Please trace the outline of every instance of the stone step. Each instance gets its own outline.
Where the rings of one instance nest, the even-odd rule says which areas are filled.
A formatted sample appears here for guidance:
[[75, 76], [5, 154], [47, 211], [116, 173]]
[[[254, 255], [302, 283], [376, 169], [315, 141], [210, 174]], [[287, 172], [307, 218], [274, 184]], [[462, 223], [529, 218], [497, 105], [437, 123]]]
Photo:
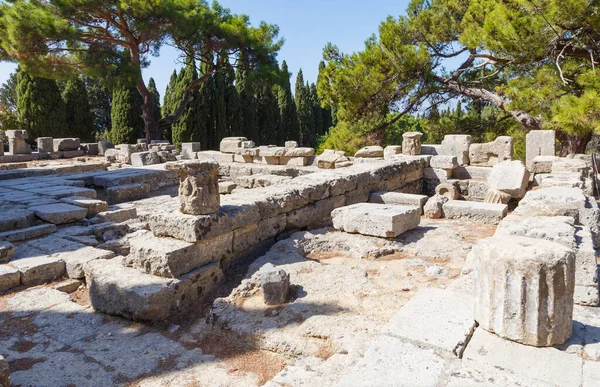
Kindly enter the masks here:
[[65, 224], [83, 220], [87, 214], [87, 209], [72, 205], [63, 203], [57, 203], [31, 207], [30, 209], [34, 212], [36, 216], [45, 221], [55, 224]]
[[421, 213], [423, 213], [423, 208], [429, 197], [425, 195], [410, 194], [397, 192], [391, 192], [381, 191], [377, 192], [371, 193], [369, 200], [370, 203], [374, 203], [396, 205], [406, 205], [419, 207], [421, 209]]
[[203, 298], [220, 285], [223, 275], [218, 262], [206, 265], [178, 278], [165, 278], [144, 273], [134, 268], [122, 266], [122, 256], [107, 260], [95, 260], [85, 265], [86, 281], [88, 285], [90, 301], [94, 309], [107, 314], [116, 315], [135, 320], [150, 321], [158, 321], [163, 320], [174, 314], [199, 305]]
[[35, 220], [35, 212], [29, 209], [17, 208], [3, 208], [0, 212], [0, 232], [11, 231], [18, 229], [26, 228], [32, 226]]
[[104, 201], [81, 196], [72, 196], [70, 197], [62, 198], [61, 201], [67, 204], [76, 206], [87, 209], [86, 217], [89, 218], [96, 216], [98, 213], [108, 211], [108, 203]]
[[453, 219], [458, 219], [489, 224], [498, 224], [507, 214], [508, 206], [504, 204], [485, 203], [456, 200], [450, 200], [443, 205], [443, 210], [446, 218]]
[[43, 224], [41, 225], [35, 226], [3, 232], [0, 233], [0, 240], [11, 242], [18, 242], [30, 239], [38, 238], [52, 233], [57, 230], [56, 225], [52, 224]]
[[128, 184], [112, 187], [106, 189], [106, 201], [110, 204], [116, 204], [131, 201], [142, 199], [147, 197], [151, 191], [149, 184], [133, 183], [132, 184]]

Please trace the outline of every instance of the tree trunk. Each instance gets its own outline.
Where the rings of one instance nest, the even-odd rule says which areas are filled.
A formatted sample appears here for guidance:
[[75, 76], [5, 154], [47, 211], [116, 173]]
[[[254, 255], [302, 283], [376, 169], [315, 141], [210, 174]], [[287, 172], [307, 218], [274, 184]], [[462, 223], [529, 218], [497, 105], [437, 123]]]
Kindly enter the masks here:
[[558, 156], [564, 157], [570, 154], [584, 154], [586, 150], [586, 146], [593, 136], [591, 132], [583, 136], [571, 135], [561, 131], [556, 131], [556, 135], [558, 140], [561, 144], [561, 148]]

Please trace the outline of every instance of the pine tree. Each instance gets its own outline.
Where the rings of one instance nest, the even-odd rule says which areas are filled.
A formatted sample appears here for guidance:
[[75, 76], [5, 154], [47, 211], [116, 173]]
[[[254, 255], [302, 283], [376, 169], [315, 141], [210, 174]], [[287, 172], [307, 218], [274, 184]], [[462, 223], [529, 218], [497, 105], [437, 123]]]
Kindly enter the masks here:
[[278, 135], [278, 145], [288, 140], [293, 140], [298, 141], [300, 137], [299, 132], [299, 125], [295, 101], [291, 92], [290, 75], [287, 64], [284, 60], [281, 66], [281, 71], [284, 77], [283, 85], [276, 88], [280, 115], [280, 127]]
[[240, 65], [236, 74], [236, 88], [239, 95], [239, 99], [241, 126], [240, 134], [260, 144], [258, 137], [258, 129], [256, 113], [256, 102], [252, 85], [249, 79], [249, 73], [247, 60], [244, 55], [241, 55], [238, 61]]
[[82, 142], [92, 142], [95, 138], [93, 119], [89, 104], [87, 91], [84, 83], [79, 77], [71, 79], [67, 82], [63, 91], [62, 96], [66, 110], [66, 118], [68, 133], [69, 136], [80, 138]]
[[113, 91], [111, 115], [112, 127], [109, 136], [110, 140], [116, 144], [129, 144], [136, 143], [137, 139], [144, 136], [144, 122], [141, 117], [142, 111], [141, 107], [143, 103], [143, 99], [135, 87], [120, 85], [116, 85]]
[[28, 131], [30, 141], [41, 136], [60, 137], [65, 135], [67, 127], [65, 109], [65, 105], [61, 97], [60, 92], [55, 81], [50, 79], [32, 76], [23, 71], [19, 71], [17, 78], [17, 103], [18, 117], [20, 128], [29, 130]]
[[110, 131], [112, 125], [111, 118], [112, 92], [99, 80], [87, 77], [84, 80], [86, 86], [89, 104], [95, 131], [98, 134]]
[[310, 146], [316, 146], [316, 139], [320, 136], [322, 136], [325, 132], [323, 116], [323, 112], [320, 104], [316, 86], [314, 83], [310, 85], [310, 99], [313, 111], [314, 121], [314, 134], [313, 141]]
[[300, 69], [296, 80], [295, 97], [298, 117], [300, 136], [299, 141], [304, 147], [314, 143], [314, 114], [310, 96], [310, 87], [306, 84], [304, 82], [302, 70]]

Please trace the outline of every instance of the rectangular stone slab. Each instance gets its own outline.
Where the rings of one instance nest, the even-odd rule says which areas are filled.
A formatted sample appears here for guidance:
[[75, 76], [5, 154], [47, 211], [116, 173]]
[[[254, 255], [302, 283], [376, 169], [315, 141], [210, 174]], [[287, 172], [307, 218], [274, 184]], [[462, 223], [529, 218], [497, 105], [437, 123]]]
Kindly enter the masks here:
[[459, 219], [490, 224], [498, 224], [507, 214], [508, 206], [504, 204], [498, 204], [475, 202], [456, 200], [450, 200], [443, 205], [445, 217], [451, 219]]
[[63, 203], [56, 204], [53, 204], [31, 207], [37, 217], [50, 223], [57, 224], [63, 224], [70, 223], [82, 220], [86, 217], [87, 209]]
[[375, 203], [397, 205], [403, 205], [416, 206], [420, 208], [422, 213], [423, 207], [428, 199], [428, 196], [424, 195], [410, 194], [398, 192], [390, 192], [383, 191], [371, 193], [369, 201], [372, 203]]
[[419, 225], [420, 219], [420, 208], [409, 206], [392, 205], [368, 203], [360, 203], [339, 208], [331, 212], [332, 219], [334, 228], [351, 233], [359, 233], [365, 235], [376, 236], [390, 238], [396, 237], [407, 231], [415, 228]]

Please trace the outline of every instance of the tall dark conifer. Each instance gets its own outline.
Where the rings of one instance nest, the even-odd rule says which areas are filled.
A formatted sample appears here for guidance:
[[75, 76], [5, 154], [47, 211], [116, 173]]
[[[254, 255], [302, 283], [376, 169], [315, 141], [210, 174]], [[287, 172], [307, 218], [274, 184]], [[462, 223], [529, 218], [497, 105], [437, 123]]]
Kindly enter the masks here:
[[83, 81], [79, 78], [75, 78], [68, 80], [61, 96], [65, 104], [66, 114], [67, 132], [68, 136], [80, 138], [82, 142], [89, 142], [94, 141], [95, 137], [93, 119], [90, 109], [86, 87]]
[[[334, 126], [333, 121], [333, 115], [334, 113], [331, 108], [321, 108], [322, 124], [321, 135], [327, 132], [330, 127]], [[318, 74], [317, 83], [318, 85], [321, 75], [324, 70], [326, 66], [323, 60], [319, 64], [319, 70]], [[322, 101], [319, 95], [318, 99], [320, 104]]]
[[308, 85], [304, 83], [302, 70], [300, 69], [297, 76], [295, 91], [295, 99], [297, 110], [300, 136], [299, 141], [303, 146], [308, 146], [314, 142], [314, 114], [310, 96], [310, 89]]
[[288, 140], [294, 140], [298, 141], [300, 137], [299, 132], [299, 126], [296, 105], [291, 90], [290, 75], [286, 61], [283, 61], [281, 67], [281, 71], [284, 77], [283, 84], [277, 88], [277, 94], [280, 116], [280, 128], [278, 134], [278, 144]]
[[236, 74], [236, 87], [239, 95], [240, 105], [240, 114], [242, 127], [240, 133], [245, 137], [258, 143], [258, 127], [256, 113], [256, 100], [254, 96], [254, 92], [252, 82], [250, 81], [247, 58], [242, 55], [238, 60], [240, 65]]
[[84, 80], [86, 86], [89, 104], [95, 131], [97, 134], [108, 132], [111, 128], [111, 116], [112, 94], [108, 87], [105, 85], [98, 79], [86, 77]]
[[314, 126], [313, 137], [311, 142], [311, 146], [316, 146], [316, 141], [318, 137], [323, 135], [325, 131], [324, 128], [324, 124], [322, 108], [321, 108], [317, 91], [316, 85], [314, 83], [310, 85], [310, 99], [313, 111], [314, 122]]
[[143, 99], [135, 87], [123, 85], [116, 85], [113, 90], [111, 115], [112, 127], [109, 136], [110, 140], [116, 144], [127, 144], [136, 143], [137, 139], [144, 137], [144, 122], [141, 116], [142, 112], [141, 107], [143, 103]]

